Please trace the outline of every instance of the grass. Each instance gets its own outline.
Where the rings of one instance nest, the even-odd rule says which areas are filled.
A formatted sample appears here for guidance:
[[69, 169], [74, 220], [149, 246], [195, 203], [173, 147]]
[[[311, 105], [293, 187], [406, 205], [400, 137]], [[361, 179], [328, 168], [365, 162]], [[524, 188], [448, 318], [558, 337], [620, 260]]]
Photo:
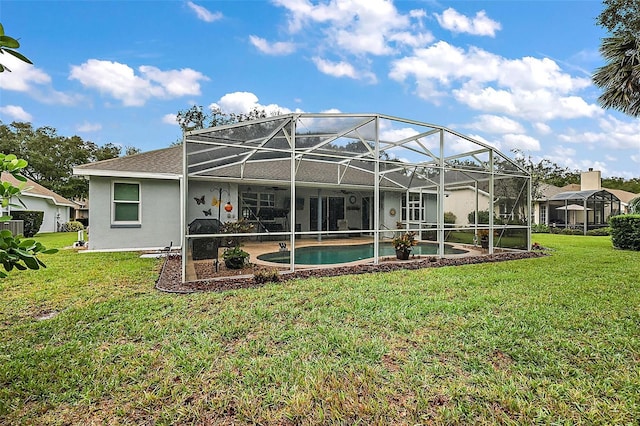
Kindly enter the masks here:
[[[247, 290], [179, 296], [160, 293], [152, 289], [159, 265], [158, 260], [138, 258], [135, 253], [77, 253], [70, 249], [46, 257], [47, 270], [14, 273], [0, 284], [0, 424], [300, 424], [484, 424], [634, 424], [640, 415], [640, 253], [612, 250], [609, 238], [536, 234], [533, 240], [554, 250], [550, 257], [500, 263], [294, 281]], [[46, 247], [71, 245], [75, 235], [42, 235]]]

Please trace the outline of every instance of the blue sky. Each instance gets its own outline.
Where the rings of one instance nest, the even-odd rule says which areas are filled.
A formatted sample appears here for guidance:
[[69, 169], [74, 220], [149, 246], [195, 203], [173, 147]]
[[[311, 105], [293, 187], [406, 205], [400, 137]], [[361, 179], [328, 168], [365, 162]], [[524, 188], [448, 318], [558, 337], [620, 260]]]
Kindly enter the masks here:
[[30, 121], [35, 127], [51, 126], [67, 137], [76, 134], [99, 145], [110, 143], [148, 150], [166, 147], [181, 136], [174, 114], [193, 105], [218, 105], [227, 112], [241, 112], [256, 107], [285, 112], [375, 112], [443, 125], [496, 146], [505, 153], [517, 148], [538, 161], [543, 157], [570, 169], [598, 168], [605, 176], [640, 177], [640, 120], [597, 106], [598, 89], [591, 84], [590, 73], [603, 63], [597, 50], [605, 32], [594, 23], [602, 8], [600, 1], [385, 1], [381, 0], [163, 1], [1, 1], [0, 20], [9, 36], [20, 39], [22, 52], [34, 62], [34, 67], [14, 62], [8, 54], [0, 58], [13, 72], [0, 74], [0, 121]]

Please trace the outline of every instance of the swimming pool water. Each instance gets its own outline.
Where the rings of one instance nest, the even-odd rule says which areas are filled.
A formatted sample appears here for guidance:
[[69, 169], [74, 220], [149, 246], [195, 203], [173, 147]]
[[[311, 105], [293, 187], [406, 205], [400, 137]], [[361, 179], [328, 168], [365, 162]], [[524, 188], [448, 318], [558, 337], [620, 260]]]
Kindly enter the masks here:
[[[297, 264], [308, 265], [320, 265], [352, 262], [367, 259], [374, 257], [373, 243], [366, 244], [331, 246], [311, 246], [295, 248], [295, 260]], [[258, 259], [269, 262], [280, 263], [290, 263], [290, 253], [288, 252], [276, 252], [259, 255]], [[411, 254], [420, 255], [430, 255], [437, 254], [438, 248], [438, 244], [434, 243], [421, 243], [414, 247]], [[388, 244], [380, 244], [380, 256], [395, 256], [395, 251], [392, 245]], [[445, 254], [458, 254], [465, 253], [466, 250], [453, 248], [452, 246], [445, 244]]]

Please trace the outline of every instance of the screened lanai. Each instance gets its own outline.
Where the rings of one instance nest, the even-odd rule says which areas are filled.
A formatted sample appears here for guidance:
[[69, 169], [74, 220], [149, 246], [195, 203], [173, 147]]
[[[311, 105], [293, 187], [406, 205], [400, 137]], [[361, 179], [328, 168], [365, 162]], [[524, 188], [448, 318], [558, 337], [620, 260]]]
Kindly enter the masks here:
[[[441, 126], [379, 114], [295, 113], [188, 132], [184, 135], [183, 240], [183, 280], [190, 281], [194, 264], [218, 257], [219, 242], [239, 237], [247, 245], [260, 246], [262, 251], [250, 261], [292, 270], [329, 266], [339, 263], [379, 263], [388, 257], [392, 238], [402, 232], [412, 230], [434, 256], [447, 256], [451, 247], [479, 248], [480, 235], [488, 235], [487, 254], [499, 250], [528, 250], [530, 246], [530, 179], [528, 173], [506, 156], [491, 146]], [[316, 259], [307, 252], [323, 257], [337, 246], [362, 246], [363, 251], [354, 258], [338, 254], [330, 261]], [[222, 232], [221, 224], [239, 222], [246, 225], [241, 232]]]
[[594, 189], [596, 190], [572, 191], [562, 192], [551, 197], [548, 202], [548, 212], [549, 222], [552, 226], [577, 229], [582, 230], [585, 235], [589, 230], [608, 226], [608, 221], [611, 216], [619, 215], [621, 212], [621, 203], [620, 199], [608, 191], [603, 189]]

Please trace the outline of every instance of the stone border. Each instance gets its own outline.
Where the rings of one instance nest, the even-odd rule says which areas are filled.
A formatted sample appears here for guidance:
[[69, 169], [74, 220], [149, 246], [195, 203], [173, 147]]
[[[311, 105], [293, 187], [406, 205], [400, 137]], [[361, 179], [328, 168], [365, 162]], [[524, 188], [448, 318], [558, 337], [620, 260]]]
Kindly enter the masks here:
[[[484, 255], [449, 258], [440, 258], [433, 256], [418, 260], [387, 262], [376, 265], [370, 264], [324, 268], [308, 269], [292, 272], [280, 272], [280, 281], [295, 279], [301, 279], [313, 277], [327, 277], [402, 270], [412, 270], [435, 267], [454, 266], [534, 258], [542, 257], [548, 255], [545, 251], [533, 251], [529, 252], [517, 252], [497, 253]], [[159, 290], [164, 292], [184, 294], [209, 291], [222, 291], [258, 287], [264, 285], [255, 281], [253, 275], [248, 275], [224, 277], [182, 283], [181, 260], [181, 255], [168, 255], [165, 260], [155, 287]]]

